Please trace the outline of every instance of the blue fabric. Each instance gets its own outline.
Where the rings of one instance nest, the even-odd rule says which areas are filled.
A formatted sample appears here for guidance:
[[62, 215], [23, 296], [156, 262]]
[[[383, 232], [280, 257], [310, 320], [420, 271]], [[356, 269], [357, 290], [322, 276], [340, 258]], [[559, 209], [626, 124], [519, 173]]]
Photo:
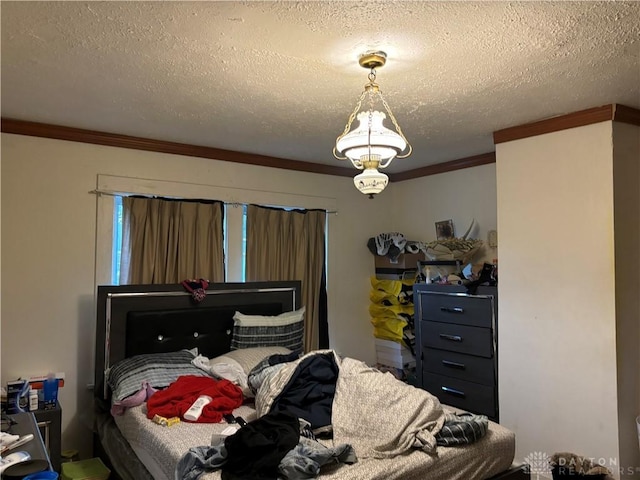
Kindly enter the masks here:
[[175, 480], [196, 480], [205, 473], [220, 468], [226, 462], [227, 456], [227, 452], [223, 438], [218, 444], [209, 446], [203, 446], [193, 447], [185, 454], [181, 458], [176, 466], [175, 475]]
[[279, 470], [283, 477], [289, 480], [300, 480], [318, 477], [320, 473], [321, 467], [330, 463], [341, 463], [352, 464], [357, 462], [357, 457], [352, 447], [346, 443], [333, 448], [329, 448], [312, 439], [301, 437], [300, 441], [296, 447], [287, 453], [280, 463]]

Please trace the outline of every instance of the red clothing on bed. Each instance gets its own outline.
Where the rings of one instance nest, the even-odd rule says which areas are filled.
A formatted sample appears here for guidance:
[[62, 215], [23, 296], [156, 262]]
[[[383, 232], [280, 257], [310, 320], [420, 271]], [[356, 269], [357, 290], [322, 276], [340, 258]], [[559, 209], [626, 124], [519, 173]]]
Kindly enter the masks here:
[[210, 377], [186, 375], [180, 377], [167, 388], [154, 393], [147, 401], [147, 418], [152, 419], [156, 414], [167, 418], [176, 417], [183, 419], [183, 415], [197, 399], [201, 395], [208, 395], [213, 400], [203, 408], [202, 413], [197, 422], [202, 423], [217, 423], [221, 421], [224, 414], [232, 413], [232, 411], [243, 404], [243, 396], [240, 388], [227, 380], [216, 380]]

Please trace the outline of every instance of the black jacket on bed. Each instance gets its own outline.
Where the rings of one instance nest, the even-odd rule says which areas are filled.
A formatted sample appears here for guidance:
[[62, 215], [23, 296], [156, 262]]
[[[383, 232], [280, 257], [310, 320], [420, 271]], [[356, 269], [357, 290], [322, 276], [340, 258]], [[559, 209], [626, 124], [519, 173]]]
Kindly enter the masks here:
[[331, 425], [332, 419], [332, 405], [336, 389], [336, 384], [339, 372], [332, 353], [309, 356], [299, 364], [286, 386], [274, 401], [269, 412], [286, 412], [292, 414], [298, 418], [302, 418], [310, 422], [312, 430], [317, 430]]
[[295, 416], [282, 412], [268, 414], [247, 424], [225, 440], [227, 455], [226, 463], [222, 467], [222, 480], [278, 480], [278, 467], [283, 457], [299, 443], [299, 420]]

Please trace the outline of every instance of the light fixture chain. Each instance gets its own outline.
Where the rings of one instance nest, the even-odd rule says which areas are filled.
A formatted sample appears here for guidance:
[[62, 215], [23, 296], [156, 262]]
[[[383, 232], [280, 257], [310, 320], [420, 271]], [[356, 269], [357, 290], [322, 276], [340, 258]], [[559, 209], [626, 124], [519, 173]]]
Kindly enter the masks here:
[[352, 123], [361, 107], [362, 103], [367, 92], [363, 91], [358, 100], [355, 108], [348, 118], [348, 121], [343, 132], [340, 136], [341, 137], [348, 133], [351, 127]]
[[393, 124], [396, 129], [396, 131], [405, 141], [407, 143], [408, 151], [405, 155], [397, 155], [396, 158], [405, 158], [409, 156], [412, 152], [412, 148], [410, 144], [404, 135], [401, 128], [398, 123], [388, 104], [380, 91], [378, 91], [382, 103], [388, 114]]
[[[368, 148], [368, 152], [367, 161], [371, 161], [372, 159], [371, 137], [373, 125], [373, 118], [374, 98], [374, 94], [371, 89], [369, 92], [369, 102], [368, 123], [367, 140]], [[372, 68], [372, 75], [374, 70]]]

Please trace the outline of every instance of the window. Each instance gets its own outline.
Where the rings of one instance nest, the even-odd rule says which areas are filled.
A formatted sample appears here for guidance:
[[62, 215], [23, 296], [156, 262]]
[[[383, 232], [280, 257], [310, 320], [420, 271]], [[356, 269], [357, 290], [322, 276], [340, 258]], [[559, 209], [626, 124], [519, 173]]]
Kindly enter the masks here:
[[[246, 282], [246, 233], [247, 205], [224, 204], [224, 218], [223, 231], [225, 246], [225, 278], [229, 281]], [[111, 284], [120, 285], [120, 266], [122, 255], [123, 213], [122, 196], [114, 196], [112, 253], [111, 278]], [[233, 239], [238, 237], [237, 232], [231, 232], [234, 226], [241, 229], [240, 238], [240, 245]], [[233, 258], [240, 256], [240, 260], [235, 262]], [[232, 271], [234, 265], [239, 266]], [[242, 216], [238, 219], [238, 213]]]
[[183, 199], [216, 199], [225, 203], [224, 219], [225, 241], [224, 246], [225, 278], [227, 282], [245, 282], [246, 259], [245, 255], [246, 235], [246, 204], [280, 206], [293, 205], [302, 209], [317, 209], [333, 212], [337, 207], [335, 198], [310, 195], [290, 194], [286, 192], [244, 189], [220, 185], [180, 182], [99, 174], [97, 180], [98, 205], [96, 249], [96, 285], [119, 283], [119, 269], [122, 240], [122, 197], [129, 195], [140, 195]]
[[119, 285], [120, 273], [120, 263], [122, 250], [122, 219], [123, 215], [122, 196], [114, 196], [114, 203], [113, 228], [112, 257], [111, 280], [113, 285]]

